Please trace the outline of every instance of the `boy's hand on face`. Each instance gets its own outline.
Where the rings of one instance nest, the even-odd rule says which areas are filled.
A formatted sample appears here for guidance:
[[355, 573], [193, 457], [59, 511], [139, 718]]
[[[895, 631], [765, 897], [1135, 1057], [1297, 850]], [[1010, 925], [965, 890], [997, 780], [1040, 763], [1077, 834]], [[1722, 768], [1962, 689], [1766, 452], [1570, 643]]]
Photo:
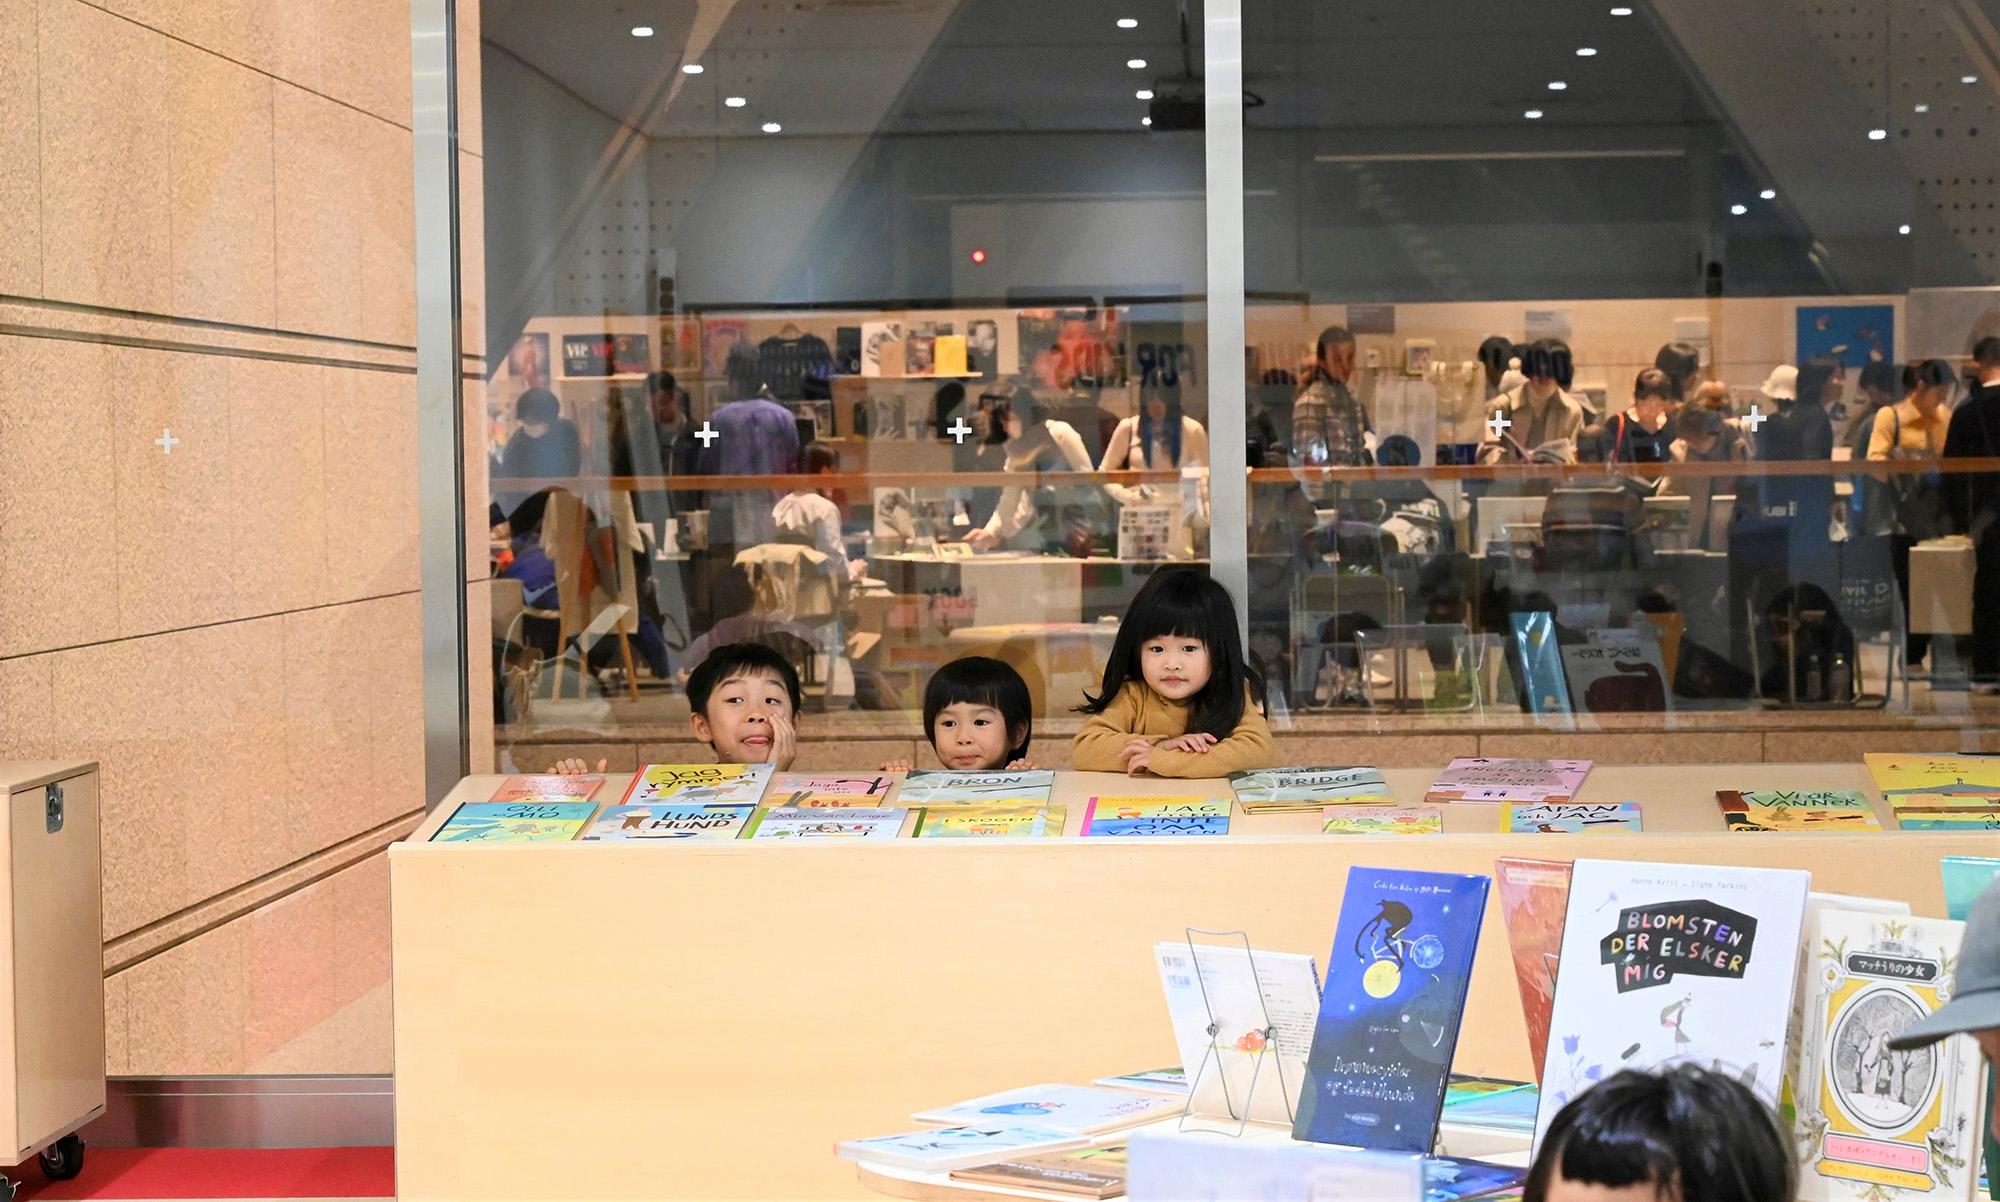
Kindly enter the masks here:
[[797, 742], [796, 727], [790, 715], [773, 715], [771, 719], [773, 735], [767, 758], [778, 770], [790, 770], [797, 753]]
[[582, 758], [566, 758], [556, 761], [550, 768], [550, 773], [558, 775], [584, 775], [593, 773], [602, 774], [607, 770], [608, 760], [600, 758], [595, 769], [591, 769]]

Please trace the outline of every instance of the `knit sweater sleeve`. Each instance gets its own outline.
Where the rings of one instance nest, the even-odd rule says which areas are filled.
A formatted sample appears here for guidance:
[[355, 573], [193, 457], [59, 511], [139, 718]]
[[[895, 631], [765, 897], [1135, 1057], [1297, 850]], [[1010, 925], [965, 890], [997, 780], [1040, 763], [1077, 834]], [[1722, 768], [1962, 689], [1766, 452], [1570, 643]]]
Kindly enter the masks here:
[[1088, 716], [1073, 740], [1072, 766], [1075, 770], [1119, 772], [1125, 770], [1118, 753], [1138, 732], [1137, 707], [1134, 689], [1129, 685], [1122, 688], [1103, 712]]
[[1203, 778], [1223, 777], [1233, 772], [1275, 767], [1277, 761], [1271, 731], [1266, 719], [1253, 698], [1247, 702], [1244, 714], [1232, 733], [1205, 752], [1194, 753], [1155, 748], [1149, 759], [1149, 770], [1158, 777]]

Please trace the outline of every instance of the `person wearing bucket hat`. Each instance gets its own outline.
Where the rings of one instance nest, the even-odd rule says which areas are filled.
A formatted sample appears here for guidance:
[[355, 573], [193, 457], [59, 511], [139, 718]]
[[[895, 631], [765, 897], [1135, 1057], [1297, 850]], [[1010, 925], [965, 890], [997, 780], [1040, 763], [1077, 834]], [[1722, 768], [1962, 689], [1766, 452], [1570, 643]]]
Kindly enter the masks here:
[[[1953, 998], [1936, 1012], [1906, 1028], [1887, 1044], [1892, 1051], [1906, 1051], [1927, 1046], [1961, 1033], [1975, 1038], [1985, 1058], [2000, 1071], [2000, 881], [1996, 881], [1975, 900], [1967, 919], [1953, 985]], [[2000, 1121], [1995, 1122], [1992, 1138], [2000, 1138]], [[1996, 1090], [2000, 1090], [2000, 1072], [1995, 1073]]]

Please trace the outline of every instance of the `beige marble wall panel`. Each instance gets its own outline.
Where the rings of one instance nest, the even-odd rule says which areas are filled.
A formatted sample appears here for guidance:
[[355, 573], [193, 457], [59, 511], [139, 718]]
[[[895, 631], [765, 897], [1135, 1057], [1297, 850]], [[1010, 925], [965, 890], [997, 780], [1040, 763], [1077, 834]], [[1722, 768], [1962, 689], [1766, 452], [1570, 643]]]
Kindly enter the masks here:
[[335, 917], [333, 1002], [344, 1007], [389, 983], [391, 971], [390, 944], [390, 891], [387, 852], [373, 856], [335, 875], [322, 885], [332, 894]]
[[0, 162], [8, 165], [0, 174], [0, 213], [7, 213], [8, 235], [0, 240], [0, 293], [40, 297], [42, 285], [40, 210], [41, 202], [38, 37], [38, 0], [0, 0], [0, 112], [9, 115], [0, 125]]
[[151, 312], [167, 312], [172, 303], [171, 146], [175, 132], [167, 73], [168, 39], [78, 0], [42, 0], [39, 11], [44, 295], [52, 299]]
[[371, 119], [356, 129], [363, 137], [357, 148], [363, 187], [361, 262], [362, 313], [358, 337], [399, 346], [414, 346], [416, 339], [416, 289], [414, 220], [413, 141], [409, 130]]
[[27, 760], [89, 758], [85, 753], [64, 750], [52, 721], [53, 685], [53, 656], [24, 656], [11, 659], [0, 659], [0, 760]]
[[322, 416], [328, 480], [325, 546], [330, 601], [342, 601], [414, 591], [419, 587], [418, 430], [415, 376], [407, 374], [327, 367], [317, 369], [324, 403]]
[[367, 216], [364, 148], [375, 121], [363, 114], [299, 88], [280, 83], [275, 85], [275, 133], [276, 309], [280, 328], [337, 336], [355, 336], [362, 325], [362, 245]]
[[265, 73], [307, 86], [317, 73], [317, 26], [310, 5], [300, 0], [90, 0], [97, 5], [145, 27]]
[[492, 580], [474, 580], [466, 584], [468, 647], [467, 665], [469, 770], [473, 775], [494, 772], [493, 672], [491, 655], [487, 653], [489, 634], [492, 628]]
[[466, 565], [468, 580], [489, 578], [491, 571], [489, 508], [491, 502], [484, 381], [478, 379], [462, 379], [461, 391], [463, 410], [463, 480], [466, 520]]
[[[108, 374], [96, 382], [113, 410], [111, 453], [115, 474], [118, 633], [125, 638], [206, 623], [235, 614], [231, 582], [233, 513], [231, 505], [230, 360], [219, 356], [117, 347], [85, 349], [89, 343], [52, 344], [104, 361]], [[178, 442], [169, 453], [155, 442], [169, 429]]]
[[106, 639], [116, 632], [117, 563], [111, 408], [104, 394], [108, 359], [103, 347], [40, 338], [0, 336], [0, 657]]
[[461, 151], [459, 162], [460, 261], [462, 350], [466, 355], [481, 356], [485, 354], [486, 292], [483, 158]]
[[366, 603], [371, 620], [369, 683], [373, 694], [369, 709], [371, 761], [395, 804], [385, 808], [385, 818], [422, 808], [424, 770], [421, 596], [413, 593]]
[[246, 1035], [253, 1016], [250, 988], [248, 923], [238, 919], [141, 962], [111, 978], [128, 991], [128, 1075], [184, 1076], [239, 1073], [245, 1064]]
[[248, 1011], [243, 1054], [245, 1063], [254, 1063], [323, 1019], [336, 1007], [333, 999], [335, 972], [337, 917], [327, 882], [320, 882], [263, 906], [238, 921], [246, 927]]
[[[411, 18], [409, 0], [313, 0], [318, 26], [320, 71], [316, 89], [407, 130], [412, 124]], [[460, 7], [477, 6], [477, 0], [462, 0]]]
[[483, 156], [483, 88], [480, 5], [473, 3], [461, 3], [456, 6], [456, 77], [458, 89], [459, 146], [473, 154]]
[[106, 1015], [106, 1072], [110, 1077], [129, 1075], [130, 1052], [129, 1045], [130, 979], [123, 973], [106, 978], [105, 985]]
[[275, 218], [273, 172], [273, 81], [267, 76], [182, 42], [165, 42], [173, 134], [171, 145], [172, 188], [170, 221], [173, 263], [173, 312], [178, 315], [268, 328], [275, 323]]
[[333, 448], [334, 486], [329, 492], [328, 455], [323, 414], [326, 382], [323, 369], [310, 365], [239, 358], [230, 360], [230, 509], [233, 533], [231, 561], [232, 609], [237, 616], [275, 613], [321, 603], [328, 597], [327, 520], [345, 520], [346, 477], [371, 468], [387, 450], [343, 442]]

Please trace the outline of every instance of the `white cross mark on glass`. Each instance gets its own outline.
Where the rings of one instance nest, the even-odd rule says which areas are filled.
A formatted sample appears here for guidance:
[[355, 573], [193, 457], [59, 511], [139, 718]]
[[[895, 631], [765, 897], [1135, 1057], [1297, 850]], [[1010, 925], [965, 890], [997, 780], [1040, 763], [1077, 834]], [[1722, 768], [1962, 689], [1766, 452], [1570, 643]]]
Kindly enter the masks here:
[[961, 414], [947, 430], [953, 436], [956, 443], [962, 445], [965, 436], [973, 432], [971, 427], [967, 424]]
[[702, 427], [696, 432], [695, 437], [702, 442], [704, 449], [709, 448], [714, 439], [719, 437], [719, 432], [714, 429], [711, 423], [705, 420]]
[[1492, 438], [1497, 441], [1505, 430], [1510, 428], [1514, 424], [1500, 412], [1496, 412], [1486, 424], [1491, 432]]
[[163, 453], [170, 455], [174, 447], [183, 441], [173, 436], [170, 429], [163, 429], [163, 436], [153, 441], [163, 449]]
[[1769, 415], [1763, 414], [1757, 406], [1753, 404], [1750, 408], [1748, 414], [1743, 420], [1754, 435], [1757, 431], [1759, 426], [1769, 419]]

